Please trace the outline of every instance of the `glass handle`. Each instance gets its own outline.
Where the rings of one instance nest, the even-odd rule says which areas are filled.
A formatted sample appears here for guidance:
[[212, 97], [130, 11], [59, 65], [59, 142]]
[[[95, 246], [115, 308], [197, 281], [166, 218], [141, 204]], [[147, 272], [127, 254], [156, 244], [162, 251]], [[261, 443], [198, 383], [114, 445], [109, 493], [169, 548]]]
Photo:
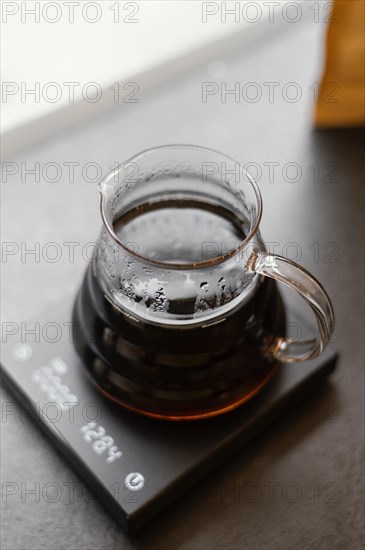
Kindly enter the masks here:
[[309, 340], [287, 339], [280, 337], [269, 337], [264, 344], [264, 353], [271, 358], [288, 363], [308, 360], [317, 356], [322, 352], [329, 340], [334, 330], [334, 315], [332, 305], [322, 285], [304, 268], [282, 256], [260, 252], [255, 255], [251, 264], [251, 269], [257, 273], [266, 276], [283, 283], [300, 294], [313, 311], [318, 325], [318, 337]]

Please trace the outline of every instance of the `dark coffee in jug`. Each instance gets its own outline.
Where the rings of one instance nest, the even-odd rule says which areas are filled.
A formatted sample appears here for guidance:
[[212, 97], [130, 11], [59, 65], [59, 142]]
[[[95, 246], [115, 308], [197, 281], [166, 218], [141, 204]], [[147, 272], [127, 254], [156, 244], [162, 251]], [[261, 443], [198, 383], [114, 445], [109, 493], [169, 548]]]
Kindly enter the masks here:
[[[126, 294], [133, 292], [135, 303], [144, 304], [145, 312], [175, 313], [184, 316], [196, 316], [195, 321], [181, 326], [170, 322], [156, 323], [157, 317], [142, 314], [142, 308], [136, 317], [112, 303], [105, 293], [96, 276], [97, 261], [96, 257], [93, 266], [88, 269], [74, 309], [74, 338], [77, 350], [101, 391], [107, 396], [126, 407], [155, 416], [182, 418], [195, 418], [218, 414], [236, 406], [249, 398], [267, 382], [275, 371], [276, 363], [266, 359], [260, 348], [266, 336], [285, 332], [285, 315], [282, 302], [274, 281], [257, 277], [247, 297], [241, 292], [238, 304], [217, 317], [214, 313], [218, 304], [229, 303], [237, 289], [233, 288], [229, 277], [220, 276], [215, 287], [210, 288], [210, 280], [201, 280], [198, 294], [194, 284], [189, 284], [189, 277], [177, 278], [167, 300], [163, 287], [156, 282], [152, 292], [146, 292], [146, 285], [133, 284], [133, 273], [128, 280], [128, 269], [119, 274], [119, 292]], [[236, 247], [246, 237], [244, 224], [228, 210], [220, 205], [207, 204], [195, 199], [169, 199], [145, 204], [130, 210], [114, 222], [115, 235], [135, 252], [162, 262], [181, 265], [210, 260]]]

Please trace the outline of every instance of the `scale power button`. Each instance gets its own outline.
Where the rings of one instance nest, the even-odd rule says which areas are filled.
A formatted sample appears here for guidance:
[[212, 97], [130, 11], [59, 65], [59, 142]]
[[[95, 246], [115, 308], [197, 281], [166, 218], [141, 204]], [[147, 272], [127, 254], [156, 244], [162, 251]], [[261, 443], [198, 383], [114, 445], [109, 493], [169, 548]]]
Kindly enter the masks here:
[[133, 491], [137, 491], [143, 488], [145, 480], [142, 474], [135, 472], [127, 475], [125, 479], [125, 485], [129, 490]]

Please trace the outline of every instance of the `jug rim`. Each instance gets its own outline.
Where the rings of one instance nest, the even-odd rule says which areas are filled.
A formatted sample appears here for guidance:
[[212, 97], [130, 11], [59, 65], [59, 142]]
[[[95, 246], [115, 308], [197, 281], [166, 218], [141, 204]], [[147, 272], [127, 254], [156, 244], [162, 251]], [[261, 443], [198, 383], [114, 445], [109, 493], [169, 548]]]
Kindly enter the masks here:
[[185, 144], [168, 144], [148, 148], [133, 156], [118, 165], [118, 172], [127, 164], [134, 162], [138, 159], [147, 155], [161, 150], [172, 149], [200, 150], [215, 154], [226, 159], [239, 164], [246, 176], [248, 181], [254, 192], [257, 204], [257, 210], [255, 222], [251, 222], [250, 229], [244, 239], [235, 247], [230, 249], [222, 254], [213, 257], [208, 260], [203, 260], [196, 262], [173, 263], [155, 259], [132, 250], [121, 241], [116, 234], [113, 227], [113, 223], [110, 224], [105, 211], [107, 201], [105, 189], [109, 187], [107, 183], [115, 175], [115, 171], [109, 172], [100, 182], [98, 188], [101, 196], [100, 205], [101, 216], [104, 224], [109, 234], [117, 244], [123, 248], [128, 253], [135, 257], [140, 261], [163, 269], [178, 270], [192, 270], [209, 267], [220, 264], [232, 257], [241, 252], [252, 239], [258, 230], [262, 215], [263, 208], [262, 197], [259, 187], [255, 180], [240, 162], [225, 154], [212, 148], [197, 145]]

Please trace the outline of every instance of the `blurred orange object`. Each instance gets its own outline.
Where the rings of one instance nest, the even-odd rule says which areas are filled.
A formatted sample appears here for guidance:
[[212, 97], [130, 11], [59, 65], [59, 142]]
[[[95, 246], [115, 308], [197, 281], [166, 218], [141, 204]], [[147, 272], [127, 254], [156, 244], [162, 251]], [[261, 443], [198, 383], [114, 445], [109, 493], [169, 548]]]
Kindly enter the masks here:
[[364, 125], [365, 121], [364, 106], [365, 102], [364, 89], [364, 4], [364, 0], [334, 0], [332, 14], [327, 35], [327, 46], [325, 68], [319, 91], [319, 95], [315, 113], [315, 123], [317, 127], [343, 127]]

